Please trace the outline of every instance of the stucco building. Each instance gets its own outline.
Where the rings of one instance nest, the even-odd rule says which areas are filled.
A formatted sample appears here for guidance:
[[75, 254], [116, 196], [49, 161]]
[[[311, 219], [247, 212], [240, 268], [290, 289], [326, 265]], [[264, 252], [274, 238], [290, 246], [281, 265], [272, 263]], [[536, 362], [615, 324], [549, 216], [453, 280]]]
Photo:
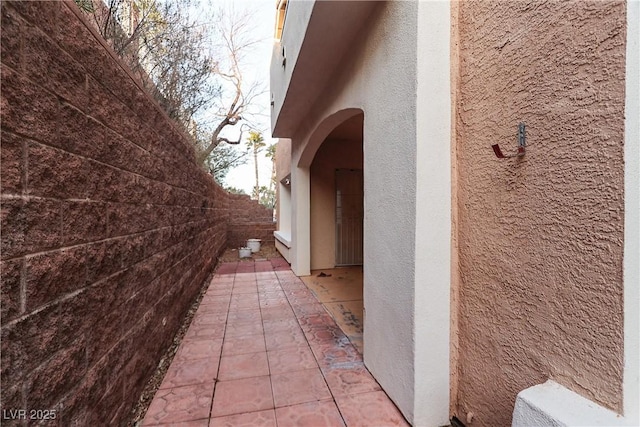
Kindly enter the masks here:
[[[272, 131], [281, 141], [278, 154], [279, 204], [278, 246], [298, 276], [309, 275], [312, 270], [362, 262], [364, 270], [364, 359], [367, 367], [410, 422], [420, 426], [442, 426], [454, 415], [468, 426], [545, 425], [552, 419], [569, 424], [638, 425], [640, 234], [639, 67], [640, 3], [636, 1], [341, 1], [278, 1], [278, 25], [271, 67]], [[499, 159], [491, 146], [498, 143], [505, 154], [517, 153], [520, 123], [526, 124], [524, 155]]]

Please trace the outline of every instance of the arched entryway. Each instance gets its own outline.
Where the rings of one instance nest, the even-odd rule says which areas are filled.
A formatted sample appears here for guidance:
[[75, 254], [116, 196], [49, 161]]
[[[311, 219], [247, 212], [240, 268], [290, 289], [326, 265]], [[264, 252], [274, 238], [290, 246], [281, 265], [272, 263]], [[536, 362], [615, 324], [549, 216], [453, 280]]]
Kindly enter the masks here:
[[311, 243], [310, 247], [311, 265], [312, 270], [331, 268], [350, 265], [362, 265], [363, 237], [362, 231], [363, 223], [363, 205], [364, 201], [362, 133], [363, 115], [359, 114], [345, 121], [336, 127], [324, 140], [315, 155], [310, 167], [310, 203], [311, 207], [310, 224]]
[[310, 275], [302, 279], [311, 288], [355, 346], [362, 352], [364, 315], [363, 298], [364, 187], [363, 166], [363, 135], [364, 113], [359, 112], [335, 124], [321, 141], [309, 165], [309, 238]]

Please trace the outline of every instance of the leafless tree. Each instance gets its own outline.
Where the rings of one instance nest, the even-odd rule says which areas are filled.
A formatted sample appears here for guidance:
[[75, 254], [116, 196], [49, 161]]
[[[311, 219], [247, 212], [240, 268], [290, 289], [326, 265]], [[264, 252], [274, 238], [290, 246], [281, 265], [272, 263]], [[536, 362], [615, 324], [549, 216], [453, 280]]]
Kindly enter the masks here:
[[[220, 8], [202, 17], [203, 13], [196, 15], [198, 0], [103, 0], [94, 0], [93, 8], [84, 10], [92, 14], [96, 27], [119, 55], [124, 58], [172, 118], [182, 123], [192, 135], [199, 159], [205, 167], [217, 164], [217, 171], [226, 164], [235, 164], [238, 160], [227, 162], [229, 156], [243, 155], [241, 150], [236, 153], [216, 148], [222, 143], [239, 144], [244, 130], [254, 128], [252, 120], [257, 112], [255, 102], [257, 96], [264, 92], [263, 85], [258, 81], [249, 81], [243, 72], [255, 45], [262, 41], [251, 34], [255, 17], [248, 11], [237, 11], [231, 7], [227, 9]], [[224, 162], [209, 158], [217, 155], [227, 156]], [[232, 130], [239, 124], [240, 129]], [[85, 2], [91, 0], [75, 0]]]
[[221, 11], [218, 16], [219, 24], [215, 26], [221, 60], [217, 61], [211, 71], [221, 80], [222, 91], [221, 96], [214, 99], [216, 125], [213, 130], [209, 144], [201, 151], [201, 160], [206, 159], [217, 146], [224, 142], [230, 144], [239, 144], [242, 139], [242, 126], [238, 139], [230, 139], [224, 135], [227, 127], [236, 125], [244, 121], [245, 125], [249, 129], [253, 128], [252, 119], [254, 103], [257, 96], [264, 92], [264, 88], [260, 81], [247, 82], [243, 73], [243, 68], [246, 64], [245, 59], [252, 53], [253, 49], [261, 40], [252, 36], [251, 27], [255, 18], [252, 14], [246, 11], [240, 12], [233, 10]]

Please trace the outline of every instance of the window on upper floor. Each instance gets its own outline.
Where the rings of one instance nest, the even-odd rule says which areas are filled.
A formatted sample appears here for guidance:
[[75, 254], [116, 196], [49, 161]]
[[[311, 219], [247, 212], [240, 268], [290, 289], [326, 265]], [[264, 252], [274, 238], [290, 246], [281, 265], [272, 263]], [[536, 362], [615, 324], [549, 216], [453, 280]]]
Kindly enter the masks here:
[[276, 21], [275, 34], [275, 39], [280, 40], [282, 35], [286, 14], [287, 0], [278, 0], [277, 3]]

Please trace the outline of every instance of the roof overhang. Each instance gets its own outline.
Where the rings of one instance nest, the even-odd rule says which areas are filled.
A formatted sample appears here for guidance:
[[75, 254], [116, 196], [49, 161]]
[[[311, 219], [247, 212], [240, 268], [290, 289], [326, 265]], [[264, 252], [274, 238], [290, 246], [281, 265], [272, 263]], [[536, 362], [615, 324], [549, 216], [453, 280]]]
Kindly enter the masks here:
[[329, 83], [338, 66], [342, 62], [378, 2], [372, 1], [315, 1], [312, 5], [304, 1], [289, 1], [286, 21], [281, 41], [274, 48], [271, 67], [272, 113], [272, 133], [274, 137], [292, 137], [303, 119], [307, 115], [319, 96]]

